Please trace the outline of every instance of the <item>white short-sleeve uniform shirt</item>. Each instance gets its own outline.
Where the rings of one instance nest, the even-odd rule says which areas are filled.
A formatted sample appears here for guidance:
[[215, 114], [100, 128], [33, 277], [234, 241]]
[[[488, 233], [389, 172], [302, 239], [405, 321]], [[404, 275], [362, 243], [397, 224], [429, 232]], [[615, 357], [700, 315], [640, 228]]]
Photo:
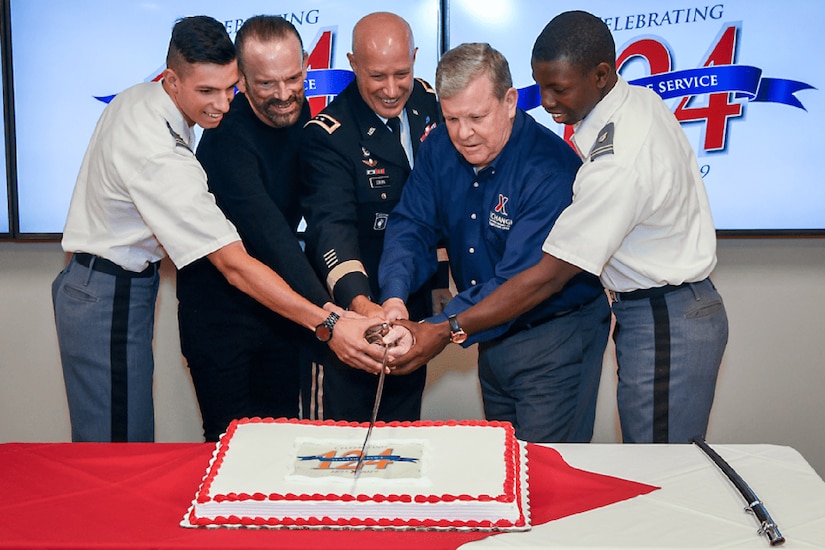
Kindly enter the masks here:
[[98, 122], [83, 160], [71, 202], [62, 242], [64, 251], [90, 253], [107, 259], [130, 271], [140, 271], [168, 254], [178, 269], [239, 239], [238, 233], [216, 205], [214, 197], [208, 190], [206, 174], [193, 153], [194, 135], [182, 114], [159, 82], [138, 84], [120, 93], [107, 107]]
[[709, 276], [716, 263], [716, 235], [706, 192], [694, 153], [674, 115], [656, 93], [644, 87], [630, 85], [620, 77], [616, 85], [576, 128], [573, 140], [584, 161], [574, 181], [572, 204], [561, 214], [543, 245], [545, 252], [599, 276], [605, 288], [620, 292], [700, 281]]

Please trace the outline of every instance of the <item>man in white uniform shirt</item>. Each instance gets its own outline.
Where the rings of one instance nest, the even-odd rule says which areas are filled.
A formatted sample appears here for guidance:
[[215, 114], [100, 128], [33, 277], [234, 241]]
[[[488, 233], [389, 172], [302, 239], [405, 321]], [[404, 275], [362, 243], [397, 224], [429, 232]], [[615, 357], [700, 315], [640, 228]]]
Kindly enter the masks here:
[[[695, 156], [677, 120], [653, 90], [630, 85], [616, 73], [614, 41], [605, 23], [587, 12], [566, 12], [553, 19], [537, 38], [532, 55], [533, 76], [540, 88], [542, 105], [558, 123], [577, 125], [573, 141], [583, 161], [575, 180], [573, 203], [560, 215], [544, 243], [541, 261], [505, 283], [481, 302], [457, 316], [459, 326], [470, 335], [512, 319], [558, 291], [574, 275], [583, 270], [599, 275], [612, 298], [618, 371], [618, 402], [623, 442], [685, 442], [706, 432], [718, 372], [728, 335], [727, 317], [721, 298], [708, 277], [716, 263], [716, 238], [708, 201]], [[409, 324], [417, 340], [412, 352], [394, 362], [402, 372], [438, 352], [450, 338], [450, 326]]]
[[62, 246], [74, 256], [53, 283], [53, 303], [74, 441], [153, 441], [154, 433], [152, 390], [153, 365], [152, 341], [159, 262], [167, 253], [178, 268], [207, 256], [232, 284], [280, 314], [315, 332], [345, 361], [361, 367], [380, 368], [381, 351], [364, 340], [364, 331], [379, 321], [372, 319], [339, 319], [340, 309], [328, 304], [329, 312], [294, 293], [281, 277], [247, 254], [234, 227], [223, 215], [208, 192], [205, 173], [192, 152], [194, 123], [208, 129], [217, 126], [228, 109], [238, 78], [235, 49], [223, 25], [209, 17], [201, 16], [180, 19], [173, 28], [162, 82], [143, 83], [121, 92], [106, 108], [97, 125], [81, 167], [65, 227]]

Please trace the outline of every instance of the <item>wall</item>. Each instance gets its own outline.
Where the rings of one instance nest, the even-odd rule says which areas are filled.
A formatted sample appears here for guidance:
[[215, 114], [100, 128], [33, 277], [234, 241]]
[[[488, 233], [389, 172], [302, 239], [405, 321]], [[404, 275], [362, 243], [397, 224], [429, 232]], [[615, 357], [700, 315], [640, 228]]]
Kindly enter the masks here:
[[[821, 398], [825, 387], [825, 239], [719, 239], [719, 264], [712, 278], [725, 299], [730, 322], [730, 339], [720, 375], [707, 438], [710, 443], [771, 443], [791, 446], [799, 450], [819, 473], [825, 477], [825, 401]], [[51, 308], [50, 283], [67, 259], [57, 243], [0, 242], [0, 441], [67, 441], [71, 437]], [[173, 269], [165, 260], [156, 321], [156, 417], [158, 441], [201, 441], [200, 419], [190, 378], [179, 351]], [[464, 350], [452, 345], [431, 364], [423, 411], [425, 418], [481, 418], [482, 412], [475, 372], [475, 348]], [[611, 345], [606, 351], [594, 442], [618, 442], [617, 416], [615, 409], [615, 361]]]

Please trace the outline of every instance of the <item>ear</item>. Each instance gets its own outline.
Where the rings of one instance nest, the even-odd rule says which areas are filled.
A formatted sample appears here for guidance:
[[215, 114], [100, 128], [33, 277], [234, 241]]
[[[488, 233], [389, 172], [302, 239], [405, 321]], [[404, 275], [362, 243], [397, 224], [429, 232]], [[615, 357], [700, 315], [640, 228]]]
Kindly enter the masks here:
[[307, 52], [303, 52], [302, 71], [304, 78], [306, 78], [306, 76], [308, 68], [308, 58], [309, 56]]
[[610, 65], [606, 62], [602, 62], [595, 68], [594, 73], [594, 82], [598, 89], [604, 89], [607, 85], [609, 81], [612, 70]]
[[357, 64], [355, 56], [353, 53], [347, 53], [347, 57], [351, 68], [352, 68], [353, 72], [357, 72]]
[[243, 72], [239, 71], [239, 78], [236, 86], [241, 93], [247, 94], [248, 88], [246, 78]]
[[173, 69], [167, 67], [162, 73], [163, 79], [167, 84], [170, 90], [178, 91], [177, 90], [179, 83], [179, 77]]
[[509, 117], [513, 119], [515, 116], [518, 100], [518, 92], [516, 88], [510, 87], [506, 92], [504, 98], [504, 102], [507, 107]]

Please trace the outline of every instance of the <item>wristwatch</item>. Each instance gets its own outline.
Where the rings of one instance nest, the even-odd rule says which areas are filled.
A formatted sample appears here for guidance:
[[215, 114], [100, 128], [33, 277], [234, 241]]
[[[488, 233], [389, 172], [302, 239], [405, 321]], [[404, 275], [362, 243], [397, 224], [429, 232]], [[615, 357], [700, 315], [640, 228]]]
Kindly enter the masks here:
[[315, 327], [315, 335], [318, 340], [322, 342], [327, 342], [332, 338], [333, 332], [333, 327], [340, 318], [338, 314], [332, 311], [327, 318], [320, 324]]
[[448, 317], [448, 321], [450, 326], [451, 336], [451, 340], [453, 343], [460, 344], [466, 341], [467, 337], [466, 333], [460, 326], [457, 319], [457, 315], [452, 315]]

